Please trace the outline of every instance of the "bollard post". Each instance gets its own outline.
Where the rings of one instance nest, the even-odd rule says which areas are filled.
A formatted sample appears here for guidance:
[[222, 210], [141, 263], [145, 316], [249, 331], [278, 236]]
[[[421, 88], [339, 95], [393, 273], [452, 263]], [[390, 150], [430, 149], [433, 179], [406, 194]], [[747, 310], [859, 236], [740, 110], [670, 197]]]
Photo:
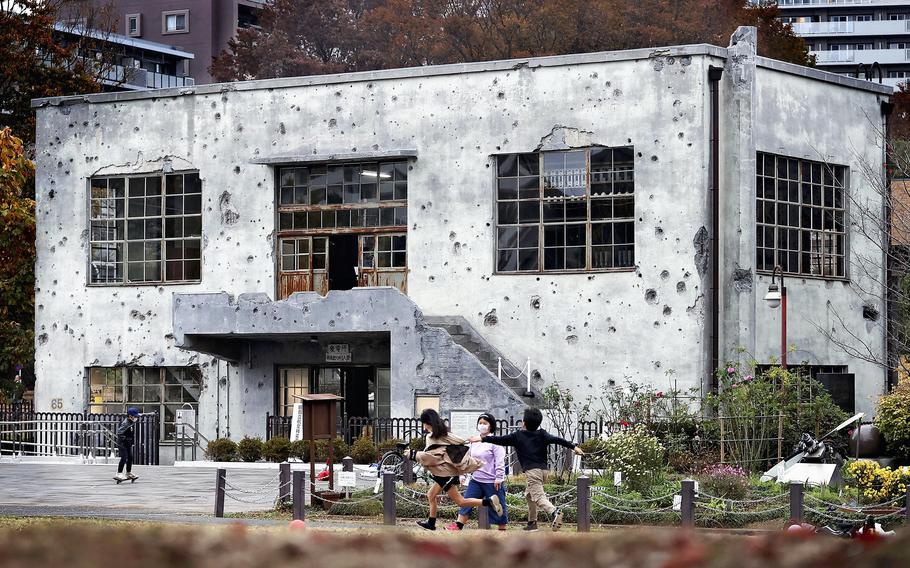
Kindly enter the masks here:
[[683, 527], [690, 528], [694, 526], [695, 484], [694, 480], [687, 479], [682, 481], [681, 486], [681, 518]]
[[477, 508], [477, 512], [478, 528], [484, 530], [490, 530], [489, 508], [482, 505]]
[[403, 457], [402, 468], [402, 480], [405, 485], [410, 485], [414, 483], [414, 478], [413, 465], [407, 452]]
[[789, 488], [790, 519], [798, 523], [803, 523], [803, 511], [804, 487], [802, 483], [795, 482], [791, 482]]
[[576, 490], [577, 494], [577, 532], [590, 532], [591, 513], [590, 486], [591, 479], [587, 476], [579, 476], [576, 482], [577, 486]]
[[304, 471], [293, 471], [292, 476], [293, 502], [293, 520], [304, 520], [305, 516], [304, 499], [305, 486], [304, 475]]
[[[353, 457], [347, 456], [341, 459], [342, 467], [342, 472], [354, 472], [354, 462]], [[345, 492], [346, 498], [350, 496], [350, 490], [346, 487]]]
[[389, 525], [396, 525], [395, 480], [396, 476], [394, 472], [385, 471], [382, 476], [383, 486], [383, 502], [384, 524]]
[[215, 499], [214, 510], [214, 517], [223, 517], [224, 513], [225, 486], [226, 478], [226, 469], [218, 468], [216, 472]]
[[291, 467], [289, 462], [282, 462], [279, 466], [279, 488], [278, 497], [279, 503], [285, 503], [289, 501], [291, 496], [291, 489], [290, 485], [291, 477]]

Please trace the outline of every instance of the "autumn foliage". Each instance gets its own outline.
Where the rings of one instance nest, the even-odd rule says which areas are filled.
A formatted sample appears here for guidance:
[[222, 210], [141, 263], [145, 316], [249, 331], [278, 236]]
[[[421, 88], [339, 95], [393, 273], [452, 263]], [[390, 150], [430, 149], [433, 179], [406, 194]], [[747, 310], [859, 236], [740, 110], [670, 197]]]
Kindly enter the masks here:
[[365, 0], [275, 0], [264, 9], [260, 27], [241, 30], [225, 52], [215, 59], [210, 72], [219, 81], [282, 77], [389, 68], [702, 43], [726, 46], [733, 31], [740, 25], [756, 25], [759, 29], [759, 54], [801, 64], [812, 64], [803, 40], [793, 34], [791, 27], [778, 21], [778, 7], [771, 3], [749, 8], [743, 0]]
[[21, 140], [12, 135], [8, 127], [0, 131], [0, 397], [12, 390], [11, 381], [15, 365], [31, 366], [33, 358], [34, 267], [35, 253], [35, 201], [29, 198], [26, 191], [34, 176], [34, 165], [27, 159]]

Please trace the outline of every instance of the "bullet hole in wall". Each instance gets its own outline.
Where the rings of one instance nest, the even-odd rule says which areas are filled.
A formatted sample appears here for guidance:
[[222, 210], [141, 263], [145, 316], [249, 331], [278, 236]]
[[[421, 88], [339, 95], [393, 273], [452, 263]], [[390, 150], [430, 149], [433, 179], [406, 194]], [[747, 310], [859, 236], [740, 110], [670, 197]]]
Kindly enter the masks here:
[[654, 289], [647, 289], [645, 293], [645, 299], [647, 303], [652, 304], [656, 304], [658, 301], [658, 292]]

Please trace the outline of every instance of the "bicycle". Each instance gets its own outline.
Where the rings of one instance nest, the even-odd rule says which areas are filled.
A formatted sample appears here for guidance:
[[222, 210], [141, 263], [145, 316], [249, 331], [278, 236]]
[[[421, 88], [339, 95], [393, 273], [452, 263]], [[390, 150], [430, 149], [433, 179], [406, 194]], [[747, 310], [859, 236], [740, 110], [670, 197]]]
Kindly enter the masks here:
[[395, 449], [387, 451], [380, 459], [378, 465], [378, 478], [382, 478], [384, 472], [394, 472], [397, 480], [403, 480], [405, 456], [405, 451], [408, 451], [408, 458], [412, 464], [413, 478], [414, 481], [421, 480], [428, 484], [431, 478], [429, 472], [415, 460], [416, 450], [410, 449], [411, 443], [415, 438], [422, 438], [425, 434], [418, 430], [412, 430], [404, 434], [405, 441], [396, 443]]

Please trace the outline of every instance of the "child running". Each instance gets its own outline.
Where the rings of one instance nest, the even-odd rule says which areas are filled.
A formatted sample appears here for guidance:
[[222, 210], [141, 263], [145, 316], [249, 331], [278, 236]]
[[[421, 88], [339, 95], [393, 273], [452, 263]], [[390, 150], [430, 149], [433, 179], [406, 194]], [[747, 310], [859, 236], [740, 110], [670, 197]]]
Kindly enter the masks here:
[[481, 467], [481, 462], [471, 457], [464, 440], [450, 434], [447, 426], [435, 410], [428, 409], [421, 412], [420, 419], [424, 431], [428, 433], [425, 450], [417, 453], [416, 460], [428, 469], [435, 483], [431, 487], [427, 494], [429, 506], [429, 518], [425, 521], [417, 521], [418, 525], [426, 530], [436, 530], [437, 496], [443, 491], [458, 507], [471, 507], [484, 506], [491, 507], [497, 515], [503, 515], [503, 508], [497, 495], [481, 498], [465, 498], [458, 492], [459, 475], [474, 472]]
[[[498, 525], [499, 530], [506, 530], [508, 519], [505, 494], [506, 490], [504, 483], [505, 471], [505, 451], [504, 447], [482, 442], [470, 445], [470, 452], [472, 457], [482, 462], [482, 466], [474, 472], [464, 494], [465, 498], [479, 498], [497, 496], [503, 510], [501, 515], [490, 512], [489, 519], [491, 524]], [[491, 413], [482, 413], [477, 420], [477, 430], [481, 435], [496, 434], [496, 419]], [[462, 507], [459, 511], [458, 520], [445, 528], [450, 531], [463, 530], [474, 507]]]
[[502, 446], [514, 446], [521, 466], [525, 473], [527, 482], [525, 494], [528, 505], [528, 523], [524, 531], [537, 531], [537, 511], [539, 506], [550, 516], [552, 531], [558, 531], [563, 522], [563, 512], [548, 500], [543, 487], [549, 473], [548, 468], [547, 449], [550, 444], [556, 444], [573, 449], [577, 455], [584, 455], [582, 450], [572, 442], [552, 435], [539, 428], [543, 418], [540, 410], [535, 408], [524, 410], [522, 430], [503, 436], [476, 436], [469, 438], [471, 442], [484, 442]]

